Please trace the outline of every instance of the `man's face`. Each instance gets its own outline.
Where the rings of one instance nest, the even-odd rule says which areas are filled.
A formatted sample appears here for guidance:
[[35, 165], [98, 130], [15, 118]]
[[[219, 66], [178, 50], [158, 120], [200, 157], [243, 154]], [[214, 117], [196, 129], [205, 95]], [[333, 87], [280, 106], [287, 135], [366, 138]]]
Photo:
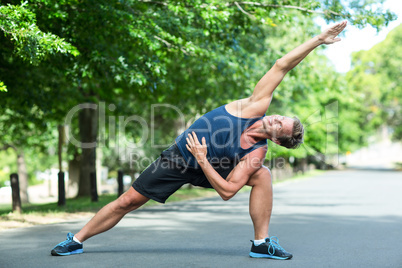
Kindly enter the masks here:
[[292, 135], [294, 120], [291, 118], [279, 115], [272, 115], [264, 117], [263, 123], [264, 127], [271, 136], [272, 138], [276, 138], [284, 136], [290, 136]]

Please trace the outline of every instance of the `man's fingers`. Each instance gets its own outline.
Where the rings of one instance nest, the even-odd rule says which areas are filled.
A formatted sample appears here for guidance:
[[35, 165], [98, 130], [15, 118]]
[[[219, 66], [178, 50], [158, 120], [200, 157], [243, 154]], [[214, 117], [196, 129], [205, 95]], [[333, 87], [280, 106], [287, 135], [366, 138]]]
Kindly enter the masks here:
[[199, 141], [197, 136], [193, 130], [192, 134], [189, 133], [187, 138], [186, 139], [187, 142], [186, 147], [188, 143], [189, 148], [196, 147], [194, 146], [198, 145], [206, 146], [206, 141], [205, 137], [202, 137], [202, 145]]
[[345, 21], [338, 23], [334, 26], [337, 28], [344, 28], [346, 26], [347, 22], [348, 21]]
[[342, 27], [342, 23], [337, 23], [339, 24], [336, 24], [334, 28], [337, 30], [338, 30]]
[[338, 33], [338, 34], [344, 30], [347, 24], [347, 21], [343, 21], [343, 22], [338, 25], [337, 25], [336, 29]]
[[193, 138], [190, 133], [189, 135], [188, 133], [188, 138], [191, 142], [192, 145], [196, 144], [195, 143]]
[[191, 152], [191, 148], [187, 145], [189, 144], [186, 144], [186, 148]]
[[195, 144], [200, 144], [197, 136], [194, 131], [192, 133], [194, 141], [195, 141]]
[[332, 26], [331, 29], [332, 30], [337, 34], [338, 34], [343, 31], [347, 24], [347, 21], [343, 21], [343, 22], [338, 23]]
[[340, 24], [338, 28], [337, 26], [337, 32], [339, 33], [343, 31], [345, 29], [346, 25], [342, 24], [341, 26]]

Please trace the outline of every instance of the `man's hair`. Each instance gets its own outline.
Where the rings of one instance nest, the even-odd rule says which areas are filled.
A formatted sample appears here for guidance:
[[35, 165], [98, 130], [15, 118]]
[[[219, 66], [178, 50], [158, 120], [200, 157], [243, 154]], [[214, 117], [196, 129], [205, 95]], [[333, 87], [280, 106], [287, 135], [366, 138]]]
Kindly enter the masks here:
[[280, 143], [280, 145], [290, 149], [295, 149], [299, 147], [303, 142], [304, 130], [304, 128], [301, 122], [297, 117], [293, 117], [294, 123], [293, 122], [292, 136], [285, 136], [279, 137], [277, 138]]

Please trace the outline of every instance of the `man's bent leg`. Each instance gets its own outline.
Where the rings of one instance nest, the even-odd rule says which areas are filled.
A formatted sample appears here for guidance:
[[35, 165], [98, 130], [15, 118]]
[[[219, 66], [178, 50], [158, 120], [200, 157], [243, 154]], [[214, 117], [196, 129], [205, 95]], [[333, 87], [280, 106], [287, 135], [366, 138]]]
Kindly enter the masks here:
[[89, 238], [95, 235], [99, 234], [108, 230], [115, 226], [127, 213], [136, 209], [146, 203], [150, 199], [138, 193], [132, 186], [130, 189], [114, 201], [105, 206], [100, 210], [97, 213], [75, 236], [80, 242], [83, 242]]
[[264, 258], [279, 259], [283, 260], [292, 258], [292, 254], [288, 253], [280, 246], [277, 238], [275, 237], [268, 238], [268, 232], [272, 209], [273, 196], [271, 174], [268, 168], [264, 167], [264, 166], [251, 176], [247, 184], [252, 186], [250, 197], [249, 211], [253, 222], [255, 235], [255, 240], [265, 240], [263, 241], [259, 241], [256, 245], [256, 241], [253, 241], [249, 256], [255, 258]]
[[252, 175], [246, 185], [253, 186], [250, 194], [249, 211], [254, 227], [255, 240], [265, 239], [268, 235], [269, 224], [271, 216], [273, 199], [272, 185], [271, 174], [269, 169], [264, 166]]

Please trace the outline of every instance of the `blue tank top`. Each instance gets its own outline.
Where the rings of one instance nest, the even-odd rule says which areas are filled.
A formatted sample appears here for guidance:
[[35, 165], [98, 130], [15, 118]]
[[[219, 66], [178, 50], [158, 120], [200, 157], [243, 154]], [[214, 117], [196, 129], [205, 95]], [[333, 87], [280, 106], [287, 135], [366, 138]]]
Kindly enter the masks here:
[[242, 118], [231, 115], [226, 109], [224, 105], [213, 110], [207, 113], [198, 119], [186, 130], [175, 139], [176, 143], [182, 155], [190, 167], [197, 167], [198, 163], [192, 154], [186, 149], [186, 137], [193, 131], [195, 132], [200, 142], [201, 142], [202, 137], [205, 137], [207, 146], [207, 156], [208, 160], [211, 164], [227, 162], [238, 162], [243, 157], [254, 150], [267, 144], [267, 140], [265, 139], [256, 143], [246, 150], [240, 147], [240, 137], [244, 130], [264, 117], [250, 118]]

